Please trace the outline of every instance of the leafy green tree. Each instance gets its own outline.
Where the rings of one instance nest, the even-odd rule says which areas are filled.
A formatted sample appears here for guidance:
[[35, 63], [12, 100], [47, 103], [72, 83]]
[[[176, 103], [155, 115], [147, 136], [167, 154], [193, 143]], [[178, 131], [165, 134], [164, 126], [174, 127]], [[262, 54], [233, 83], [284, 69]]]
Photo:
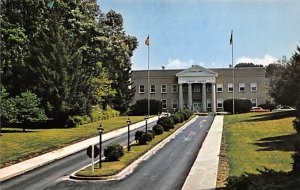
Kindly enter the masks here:
[[130, 80], [131, 76], [131, 59], [133, 52], [136, 48], [138, 44], [136, 38], [132, 36], [126, 35], [123, 29], [123, 20], [122, 15], [111, 10], [105, 15], [101, 16], [101, 22], [104, 28], [106, 33], [106, 37], [109, 38], [109, 46], [105, 49], [104, 54], [102, 57], [103, 66], [108, 69], [109, 77], [112, 81], [112, 88], [116, 90], [115, 98], [114, 96], [108, 101], [112, 101], [113, 107], [123, 113], [128, 111], [129, 106], [129, 102], [133, 96], [135, 89], [129, 89], [130, 85], [132, 84]]
[[276, 71], [277, 76], [274, 82], [273, 89], [272, 87], [271, 95], [274, 99], [276, 103], [284, 105], [296, 106], [297, 101], [300, 101], [300, 47], [298, 46], [296, 51], [288, 62], [279, 69]]
[[8, 22], [7, 18], [3, 15], [1, 15], [0, 20], [0, 34], [1, 38], [0, 42], [1, 52], [1, 79], [2, 79], [1, 83], [5, 85], [8, 90], [12, 95], [17, 94], [23, 90], [24, 90], [24, 81], [22, 80], [25, 73], [25, 60], [28, 55], [28, 45], [29, 41], [27, 36], [24, 31], [23, 27], [18, 24], [12, 24]]
[[20, 96], [16, 96], [14, 99], [16, 105], [17, 111], [17, 115], [15, 120], [10, 121], [14, 123], [18, 123], [22, 124], [23, 130], [23, 132], [25, 132], [25, 128], [32, 123], [43, 121], [47, 120], [47, 116], [46, 116], [44, 111], [40, 106], [40, 98], [37, 97], [37, 95], [29, 91], [25, 92], [22, 92]]

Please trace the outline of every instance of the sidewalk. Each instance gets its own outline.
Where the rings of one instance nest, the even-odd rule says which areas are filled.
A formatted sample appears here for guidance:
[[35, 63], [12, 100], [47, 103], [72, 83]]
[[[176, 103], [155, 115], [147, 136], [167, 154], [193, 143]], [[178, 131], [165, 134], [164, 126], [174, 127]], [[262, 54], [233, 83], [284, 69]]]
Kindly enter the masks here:
[[[98, 144], [99, 142], [99, 136], [97, 136], [69, 146], [50, 152], [30, 159], [4, 168], [0, 169], [0, 182], [11, 178], [17, 176], [26, 172], [47, 164], [75, 153], [85, 149], [91, 145], [94, 144]], [[121, 135], [125, 133], [127, 133], [127, 127], [125, 127], [105, 134], [103, 134], [102, 139], [104, 141], [114, 138]], [[144, 125], [145, 125], [145, 121], [141, 121], [130, 126], [130, 130], [134, 130]], [[155, 117], [148, 119], [148, 123], [151, 123], [157, 121], [158, 117], [156, 115]]]
[[200, 149], [197, 157], [191, 169], [183, 186], [182, 190], [214, 190], [216, 187], [217, 173], [218, 169], [219, 157], [221, 143], [223, 128], [223, 120], [224, 116], [217, 115], [214, 120], [205, 140], [202, 145], [201, 149]]

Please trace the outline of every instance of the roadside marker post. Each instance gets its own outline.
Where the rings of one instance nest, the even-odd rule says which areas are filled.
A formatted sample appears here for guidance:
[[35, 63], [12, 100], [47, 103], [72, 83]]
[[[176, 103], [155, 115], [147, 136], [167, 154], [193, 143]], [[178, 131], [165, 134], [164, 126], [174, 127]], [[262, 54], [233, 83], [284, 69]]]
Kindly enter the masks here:
[[99, 150], [97, 146], [93, 145], [92, 145], [88, 147], [87, 150], [87, 154], [92, 160], [92, 171], [94, 174], [94, 158], [96, 158], [99, 154]]

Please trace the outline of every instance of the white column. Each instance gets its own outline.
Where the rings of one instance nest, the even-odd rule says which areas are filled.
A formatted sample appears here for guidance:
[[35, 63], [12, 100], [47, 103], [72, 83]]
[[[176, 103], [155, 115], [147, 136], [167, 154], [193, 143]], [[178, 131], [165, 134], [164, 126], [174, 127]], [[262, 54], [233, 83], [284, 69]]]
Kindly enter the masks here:
[[212, 83], [211, 92], [211, 108], [212, 112], [214, 112], [215, 114], [216, 110], [216, 88], [215, 83]]
[[191, 109], [192, 111], [192, 85], [190, 82], [188, 85], [188, 109]]
[[207, 106], [206, 103], [206, 83], [202, 83], [202, 112], [206, 112], [207, 111], [206, 106]]
[[183, 108], [183, 89], [182, 85], [184, 84], [179, 84], [179, 109], [182, 110]]

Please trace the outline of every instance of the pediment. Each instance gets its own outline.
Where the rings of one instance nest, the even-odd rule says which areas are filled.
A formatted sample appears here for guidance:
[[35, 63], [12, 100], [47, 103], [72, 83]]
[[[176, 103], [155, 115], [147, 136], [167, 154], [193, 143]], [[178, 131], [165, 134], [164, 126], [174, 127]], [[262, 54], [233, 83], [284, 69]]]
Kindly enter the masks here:
[[217, 73], [205, 68], [198, 65], [193, 65], [193, 66], [176, 74], [177, 77], [217, 77], [218, 75], [218, 73]]

